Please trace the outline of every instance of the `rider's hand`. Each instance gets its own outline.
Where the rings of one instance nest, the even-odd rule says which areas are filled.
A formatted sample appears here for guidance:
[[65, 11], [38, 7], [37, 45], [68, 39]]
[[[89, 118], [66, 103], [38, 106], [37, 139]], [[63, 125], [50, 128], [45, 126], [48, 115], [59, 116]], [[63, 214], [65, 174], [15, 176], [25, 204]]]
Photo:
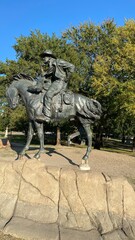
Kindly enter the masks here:
[[28, 87], [28, 91], [32, 93], [38, 93], [42, 91], [42, 89], [38, 87], [33, 87], [35, 86], [31, 87]]

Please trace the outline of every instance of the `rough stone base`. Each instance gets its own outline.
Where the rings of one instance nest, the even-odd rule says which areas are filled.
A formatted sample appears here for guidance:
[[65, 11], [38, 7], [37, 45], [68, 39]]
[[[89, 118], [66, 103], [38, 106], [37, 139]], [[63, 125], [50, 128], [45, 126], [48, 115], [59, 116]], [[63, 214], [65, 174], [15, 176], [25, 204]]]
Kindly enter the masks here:
[[83, 172], [77, 169], [73, 169], [52, 167], [46, 167], [44, 162], [40, 162], [36, 160], [19, 160], [21, 161], [7, 162], [0, 162], [0, 228], [6, 233], [28, 240], [45, 239], [49, 240], [53, 239], [64, 240], [72, 239], [83, 240], [128, 240], [126, 239], [135, 240], [135, 191], [131, 184], [123, 177], [110, 177], [103, 173], [91, 172]]
[[102, 239], [99, 234], [97, 230], [92, 230], [87, 232], [83, 231], [60, 228], [59, 228], [57, 224], [44, 224], [33, 222], [33, 221], [21, 218], [13, 218], [10, 222], [5, 228], [4, 230], [4, 234], [9, 234], [15, 237], [22, 238], [26, 240], [72, 240], [70, 239], [79, 240], [100, 240]]
[[16, 237], [28, 240], [59, 240], [59, 230], [57, 225], [55, 224], [45, 224], [34, 222], [33, 221], [21, 218], [13, 218], [10, 222], [5, 228], [4, 230], [4, 234], [9, 234], [15, 237]]

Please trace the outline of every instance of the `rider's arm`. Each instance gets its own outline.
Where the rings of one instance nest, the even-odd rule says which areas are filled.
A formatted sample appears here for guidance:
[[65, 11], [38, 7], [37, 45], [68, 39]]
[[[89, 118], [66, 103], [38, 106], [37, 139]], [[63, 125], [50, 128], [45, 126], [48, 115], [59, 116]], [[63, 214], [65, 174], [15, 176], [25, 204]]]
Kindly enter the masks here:
[[60, 59], [59, 61], [59, 65], [64, 69], [71, 73], [73, 73], [75, 70], [75, 66], [72, 64], [66, 61]]
[[46, 78], [51, 76], [53, 74], [54, 70], [54, 66], [51, 67], [46, 71], [44, 76], [46, 77]]

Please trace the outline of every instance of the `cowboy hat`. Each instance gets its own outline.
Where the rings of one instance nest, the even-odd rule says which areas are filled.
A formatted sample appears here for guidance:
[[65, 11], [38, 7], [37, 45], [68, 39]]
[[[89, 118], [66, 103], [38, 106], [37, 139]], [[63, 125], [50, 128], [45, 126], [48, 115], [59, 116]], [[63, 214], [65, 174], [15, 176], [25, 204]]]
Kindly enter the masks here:
[[51, 50], [48, 50], [44, 51], [44, 52], [40, 54], [40, 57], [50, 56], [51, 57], [56, 58], [56, 57], [52, 52]]

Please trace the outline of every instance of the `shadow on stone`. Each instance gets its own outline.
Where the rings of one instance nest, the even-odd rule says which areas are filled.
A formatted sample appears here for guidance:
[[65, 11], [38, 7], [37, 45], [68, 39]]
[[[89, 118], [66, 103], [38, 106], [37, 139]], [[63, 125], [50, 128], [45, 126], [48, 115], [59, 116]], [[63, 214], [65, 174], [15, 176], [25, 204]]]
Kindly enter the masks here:
[[49, 151], [45, 153], [49, 155], [49, 156], [53, 156], [51, 155], [54, 154], [54, 153], [63, 157], [72, 165], [79, 167], [79, 165], [75, 163], [70, 159], [64, 155], [58, 152], [57, 152], [55, 148], [46, 148], [47, 151]]

